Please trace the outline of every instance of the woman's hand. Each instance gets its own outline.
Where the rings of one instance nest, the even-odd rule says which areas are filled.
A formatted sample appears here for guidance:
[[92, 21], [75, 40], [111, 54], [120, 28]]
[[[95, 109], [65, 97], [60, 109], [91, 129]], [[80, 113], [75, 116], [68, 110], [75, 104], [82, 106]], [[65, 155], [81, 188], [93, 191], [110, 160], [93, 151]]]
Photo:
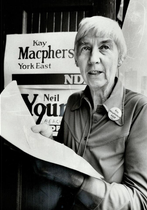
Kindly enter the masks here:
[[31, 128], [33, 132], [42, 134], [44, 136], [48, 138], [52, 138], [53, 137], [52, 133], [53, 135], [52, 131], [52, 127], [45, 123], [40, 124], [36, 125]]

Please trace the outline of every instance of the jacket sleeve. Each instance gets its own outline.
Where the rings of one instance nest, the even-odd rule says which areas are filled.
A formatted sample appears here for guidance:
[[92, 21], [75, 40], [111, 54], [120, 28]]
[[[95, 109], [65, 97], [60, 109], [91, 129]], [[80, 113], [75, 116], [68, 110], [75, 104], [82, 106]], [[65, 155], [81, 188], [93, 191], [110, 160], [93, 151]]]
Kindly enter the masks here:
[[103, 180], [98, 180], [90, 177], [86, 178], [76, 198], [85, 205], [88, 209], [103, 210], [147, 210], [147, 104], [142, 107], [138, 113], [136, 113], [133, 119], [132, 126], [128, 138], [126, 142], [126, 147], [124, 157], [124, 172], [123, 179], [122, 183], [108, 183]]

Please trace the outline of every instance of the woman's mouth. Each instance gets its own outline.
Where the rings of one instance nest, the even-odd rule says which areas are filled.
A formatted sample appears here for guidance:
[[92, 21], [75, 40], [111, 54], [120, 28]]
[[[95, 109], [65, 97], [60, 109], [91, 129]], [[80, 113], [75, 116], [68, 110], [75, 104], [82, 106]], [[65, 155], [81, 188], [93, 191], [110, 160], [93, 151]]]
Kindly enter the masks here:
[[87, 72], [89, 73], [87, 74], [94, 75], [98, 75], [104, 72], [97, 70], [91, 70]]

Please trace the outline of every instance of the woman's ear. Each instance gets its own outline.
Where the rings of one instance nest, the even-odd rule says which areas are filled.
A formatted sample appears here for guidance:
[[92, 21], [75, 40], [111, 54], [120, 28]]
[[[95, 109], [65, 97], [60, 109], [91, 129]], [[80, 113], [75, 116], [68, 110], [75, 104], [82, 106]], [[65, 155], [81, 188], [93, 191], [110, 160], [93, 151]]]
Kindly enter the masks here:
[[116, 66], [120, 67], [122, 65], [123, 61], [124, 60], [120, 59], [118, 61], [118, 65]]
[[119, 61], [117, 67], [120, 67], [121, 65], [121, 63]]
[[118, 65], [116, 66], [120, 67], [124, 61], [126, 57], [122, 56], [119, 56], [118, 61]]

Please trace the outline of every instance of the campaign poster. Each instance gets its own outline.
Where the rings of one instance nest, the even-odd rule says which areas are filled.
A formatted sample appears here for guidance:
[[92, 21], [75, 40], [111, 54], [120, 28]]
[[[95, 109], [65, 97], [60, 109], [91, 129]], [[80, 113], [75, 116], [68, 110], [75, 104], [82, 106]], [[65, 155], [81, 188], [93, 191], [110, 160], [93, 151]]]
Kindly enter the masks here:
[[28, 34], [14, 35], [7, 35], [7, 40], [6, 45], [4, 67], [4, 76], [5, 86], [9, 84], [12, 80], [16, 80], [20, 91], [23, 98], [28, 108], [36, 123], [37, 124], [44, 122], [44, 121], [51, 125], [53, 130], [53, 135], [56, 136], [60, 127], [60, 125], [69, 95], [73, 93], [84, 89], [85, 85], [78, 68], [76, 67], [74, 59], [74, 41], [76, 32], [57, 32], [53, 33]]

